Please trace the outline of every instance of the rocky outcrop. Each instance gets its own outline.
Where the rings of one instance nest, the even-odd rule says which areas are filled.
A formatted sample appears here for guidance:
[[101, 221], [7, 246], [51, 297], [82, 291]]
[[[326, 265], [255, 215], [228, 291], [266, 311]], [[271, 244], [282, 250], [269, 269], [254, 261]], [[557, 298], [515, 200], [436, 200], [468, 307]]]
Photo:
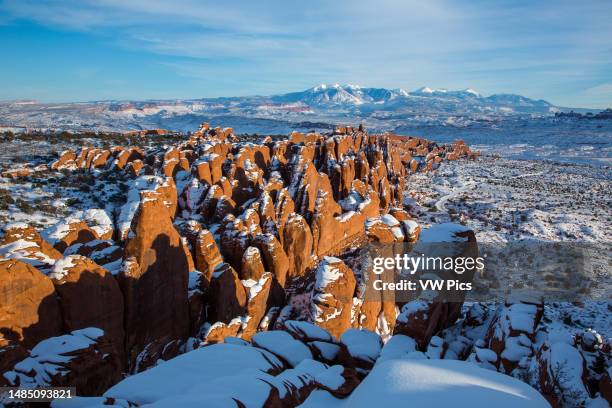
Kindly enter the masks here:
[[533, 347], [532, 343], [534, 342], [537, 328], [543, 315], [543, 303], [517, 302], [515, 303], [507, 303], [499, 307], [494, 317], [485, 339], [489, 348], [495, 352], [499, 357], [503, 370], [509, 373], [517, 366], [521, 358], [533, 355]]
[[[415, 346], [439, 358], [449, 355], [452, 344], [441, 335], [458, 318], [460, 302], [453, 306], [430, 305], [420, 316], [405, 305], [396, 325], [399, 303], [384, 295], [366, 299], [357, 251], [367, 243], [410, 244], [427, 235], [403, 208], [404, 189], [409, 172], [434, 170], [443, 161], [471, 155], [466, 145], [440, 146], [421, 139], [367, 134], [363, 127], [339, 127], [328, 135], [295, 132], [285, 141], [277, 137], [235, 136], [231, 128], [213, 128], [206, 124], [186, 138], [164, 139], [166, 145], [145, 143], [146, 147], [87, 147], [64, 152], [49, 167], [67, 177], [72, 169], [119, 181], [113, 198], [124, 202], [100, 203], [107, 208], [77, 211], [40, 234], [26, 225], [5, 228], [0, 256], [13, 259], [20, 277], [0, 282], [5, 294], [1, 310], [20, 310], [3, 322], [2, 368], [12, 369], [38, 341], [64, 333], [85, 342], [67, 366], [66, 377], [80, 384], [73, 376], [78, 374], [104, 385], [85, 387], [88, 393], [99, 394], [117, 380], [115, 366], [131, 374], [146, 370], [155, 373], [183, 353], [206, 344], [204, 349], [221, 350], [212, 344], [225, 342], [251, 349], [244, 358], [266, 357], [265, 380], [245, 378], [245, 384], [216, 394], [220, 400], [250, 406], [297, 406], [313, 392], [324, 392], [340, 398], [347, 397], [377, 361], [383, 342], [392, 338], [393, 330], [414, 336]], [[98, 402], [108, 404], [144, 404], [131, 394], [110, 392]], [[20, 364], [11, 378], [40, 386]], [[221, 374], [211, 381], [197, 380], [214, 391], [227, 375]], [[249, 387], [259, 388], [261, 401], [241, 392]], [[62, 379], [53, 379], [49, 384], [63, 384]], [[43, 312], [40, 304], [52, 302]], [[359, 347], [367, 342], [367, 353]]]
[[257, 331], [261, 321], [266, 313], [268, 300], [273, 281], [272, 273], [266, 272], [257, 280], [251, 279], [243, 280], [242, 283], [247, 295], [247, 302], [245, 319], [246, 323], [243, 325], [240, 337], [249, 341]]
[[206, 282], [210, 282], [212, 278], [213, 273], [217, 267], [223, 260], [218, 248], [210, 231], [206, 230], [202, 230], [198, 235], [194, 250], [195, 254], [195, 260], [196, 268], [204, 274]]
[[288, 278], [302, 277], [312, 264], [312, 251], [313, 239], [310, 227], [303, 217], [295, 213], [291, 213], [288, 218], [283, 229], [283, 247], [288, 257], [289, 265]]
[[351, 311], [352, 301], [356, 283], [352, 270], [338, 258], [330, 257], [325, 257], [318, 265], [315, 271], [315, 281], [311, 299], [311, 313], [313, 321], [315, 324], [325, 329], [338, 339], [345, 331], [351, 327]]
[[0, 256], [5, 258], [18, 259], [22, 260], [45, 272], [52, 268], [56, 260], [61, 258], [62, 254], [40, 236], [34, 228], [24, 223], [14, 223], [7, 226], [5, 230], [5, 234], [0, 244]]
[[125, 261], [122, 271], [117, 276], [124, 298], [125, 307], [126, 349], [132, 367], [141, 352], [145, 351], [148, 344], [161, 339], [178, 340], [186, 339], [189, 329], [188, 288], [188, 259], [183, 249], [182, 239], [172, 224], [168, 209], [164, 204], [162, 195], [156, 192], [143, 192], [140, 205], [132, 221], [129, 235], [125, 248]]
[[46, 276], [30, 264], [14, 259], [0, 260], [0, 320], [0, 347], [13, 343], [21, 344], [27, 348], [31, 348], [43, 339], [61, 334], [62, 330], [62, 320], [59, 306], [52, 281]]
[[441, 330], [449, 326], [455, 322], [457, 316], [454, 314], [453, 305], [440, 302], [433, 302], [421, 300], [416, 300], [407, 303], [403, 306], [397, 318], [394, 332], [406, 335], [416, 340], [418, 345], [421, 350], [425, 350], [432, 337]]
[[271, 234], [262, 234], [255, 237], [252, 242], [253, 245], [258, 248], [261, 253], [266, 271], [271, 272], [280, 286], [284, 286], [286, 281], [288, 271], [290, 267], [289, 260], [286, 255], [283, 248], [277, 238]]
[[124, 306], [122, 293], [114, 277], [105, 269], [86, 257], [79, 255], [71, 255], [56, 262], [52, 271], [49, 275], [54, 285], [59, 301], [64, 331], [68, 332], [89, 327], [101, 328], [116, 350], [114, 354], [123, 360], [124, 336]]
[[33, 347], [28, 357], [15, 364], [11, 371], [4, 372], [4, 378], [8, 381], [8, 385], [25, 389], [43, 387], [76, 387], [79, 396], [95, 396], [99, 395], [122, 378], [121, 371], [121, 362], [114, 349], [112, 342], [105, 336], [102, 330], [95, 328], [84, 328], [59, 337], [52, 337], [42, 341]]
[[96, 240], [106, 240], [112, 238], [114, 231], [114, 225], [108, 214], [103, 209], [91, 209], [84, 211], [78, 211], [44, 231], [44, 236], [58, 251], [63, 252], [70, 246], [76, 244], [84, 244]]
[[257, 280], [261, 278], [265, 272], [265, 268], [263, 262], [261, 253], [259, 249], [253, 246], [249, 246], [244, 253], [242, 259], [242, 263], [240, 271], [240, 275], [241, 279], [255, 279]]
[[209, 307], [208, 320], [214, 322], [228, 323], [234, 318], [242, 315], [246, 312], [247, 298], [247, 293], [235, 270], [228, 263], [222, 263], [218, 265], [213, 274], [209, 289]]

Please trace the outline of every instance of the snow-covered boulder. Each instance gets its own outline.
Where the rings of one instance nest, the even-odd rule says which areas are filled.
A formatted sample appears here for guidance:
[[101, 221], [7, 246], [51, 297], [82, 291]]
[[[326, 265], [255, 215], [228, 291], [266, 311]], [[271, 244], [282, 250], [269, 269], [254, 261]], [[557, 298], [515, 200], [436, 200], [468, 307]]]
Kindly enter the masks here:
[[106, 337], [101, 329], [91, 327], [74, 331], [69, 334], [56, 337], [52, 337], [42, 341], [32, 348], [29, 356], [15, 365], [12, 371], [5, 372], [3, 375], [10, 385], [25, 388], [50, 387], [76, 387], [80, 395], [98, 395], [121, 379], [121, 363], [111, 343]]
[[255, 346], [265, 349], [278, 356], [289, 363], [292, 367], [296, 367], [300, 362], [306, 359], [312, 359], [313, 356], [308, 347], [301, 342], [295, 339], [285, 331], [275, 330], [273, 331], [261, 332], [252, 337], [252, 341]]
[[430, 360], [390, 359], [377, 364], [369, 374], [347, 399], [342, 400], [333, 398], [329, 393], [314, 392], [301, 407], [306, 408], [336, 408], [344, 407], [348, 408], [395, 407], [406, 406], [425, 407], [488, 408], [492, 406], [499, 408], [532, 407], [545, 408], [550, 406], [546, 400], [535, 390], [528, 385], [511, 377], [480, 368], [470, 363], [450, 360]]

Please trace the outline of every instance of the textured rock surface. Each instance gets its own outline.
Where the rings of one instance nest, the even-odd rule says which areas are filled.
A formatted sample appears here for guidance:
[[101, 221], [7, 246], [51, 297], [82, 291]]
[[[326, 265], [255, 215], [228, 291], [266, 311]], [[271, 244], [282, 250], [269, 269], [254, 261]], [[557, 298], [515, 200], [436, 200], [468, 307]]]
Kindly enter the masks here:
[[116, 280], [108, 271], [88, 258], [78, 255], [71, 255], [57, 262], [50, 276], [58, 296], [64, 330], [71, 332], [75, 330], [90, 327], [96, 327], [102, 329], [108, 339], [115, 347], [115, 354], [123, 358], [124, 339], [124, 306], [122, 293]]
[[311, 312], [315, 323], [328, 331], [337, 338], [348, 329], [351, 327], [351, 310], [353, 294], [356, 282], [352, 270], [345, 265], [340, 259], [331, 257], [325, 257], [317, 267], [315, 272], [316, 276], [311, 302], [312, 302]]
[[152, 342], [163, 338], [174, 339], [186, 339], [189, 330], [188, 293], [188, 258], [183, 250], [181, 238], [172, 224], [169, 212], [158, 193], [144, 193], [140, 206], [133, 220], [125, 249], [126, 262], [122, 271], [118, 276], [120, 285], [124, 296], [126, 328], [126, 347], [130, 362], [135, 362], [139, 354]]
[[13, 342], [17, 342], [29, 348], [46, 338], [58, 335], [62, 332], [62, 323], [59, 305], [57, 301], [53, 284], [49, 278], [32, 266], [19, 260], [0, 260], [0, 310], [0, 347]]

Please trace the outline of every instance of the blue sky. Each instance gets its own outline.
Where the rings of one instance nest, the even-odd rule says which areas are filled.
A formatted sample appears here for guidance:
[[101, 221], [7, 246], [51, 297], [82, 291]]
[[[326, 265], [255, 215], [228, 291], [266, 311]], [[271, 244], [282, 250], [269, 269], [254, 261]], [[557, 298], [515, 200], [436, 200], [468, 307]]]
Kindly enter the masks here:
[[41, 101], [80, 101], [110, 99], [188, 98], [282, 93], [304, 89], [320, 83], [347, 83], [412, 90], [424, 86], [458, 89], [472, 87], [485, 94], [516, 93], [564, 106], [602, 108], [612, 105], [612, 1], [511, 1], [311, 0], [307, 2], [288, 1], [116, 0], [0, 0], [0, 99], [37, 99]]

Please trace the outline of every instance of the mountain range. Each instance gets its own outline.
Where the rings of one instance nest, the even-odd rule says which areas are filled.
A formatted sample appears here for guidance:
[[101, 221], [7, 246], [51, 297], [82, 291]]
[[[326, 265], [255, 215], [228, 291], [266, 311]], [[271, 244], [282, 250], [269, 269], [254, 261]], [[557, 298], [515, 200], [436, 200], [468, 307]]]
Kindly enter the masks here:
[[290, 93], [271, 97], [274, 102], [285, 103], [304, 103], [313, 107], [346, 106], [391, 104], [394, 108], [440, 103], [460, 103], [468, 105], [478, 105], [486, 109], [505, 108], [519, 112], [526, 111], [550, 112], [550, 108], [555, 108], [552, 104], [543, 100], [535, 100], [514, 94], [497, 94], [485, 97], [475, 90], [470, 88], [454, 91], [442, 88], [438, 89], [423, 87], [411, 92], [406, 91], [400, 88], [391, 89], [381, 88], [367, 88], [356, 85], [341, 85], [337, 84], [331, 85], [322, 84], [301, 92]]
[[550, 116], [561, 109], [544, 100], [536, 100], [514, 94], [498, 94], [484, 96], [474, 89], [452, 90], [423, 87], [411, 92], [398, 88], [393, 89], [361, 87], [357, 85], [322, 84], [303, 91], [269, 96], [227, 97], [180, 100], [116, 101], [102, 101], [71, 103], [39, 103], [35, 101], [12, 101], [0, 102], [0, 129], [20, 130], [25, 128], [82, 131], [121, 131], [151, 128], [163, 128], [180, 131], [193, 130], [202, 121], [230, 123], [240, 131], [275, 131], [284, 132], [288, 128], [324, 128], [337, 123], [364, 123], [371, 128], [387, 130], [406, 124], [427, 124], [436, 123], [451, 126], [466, 126], [473, 122], [494, 121], [505, 117], [528, 116]]

